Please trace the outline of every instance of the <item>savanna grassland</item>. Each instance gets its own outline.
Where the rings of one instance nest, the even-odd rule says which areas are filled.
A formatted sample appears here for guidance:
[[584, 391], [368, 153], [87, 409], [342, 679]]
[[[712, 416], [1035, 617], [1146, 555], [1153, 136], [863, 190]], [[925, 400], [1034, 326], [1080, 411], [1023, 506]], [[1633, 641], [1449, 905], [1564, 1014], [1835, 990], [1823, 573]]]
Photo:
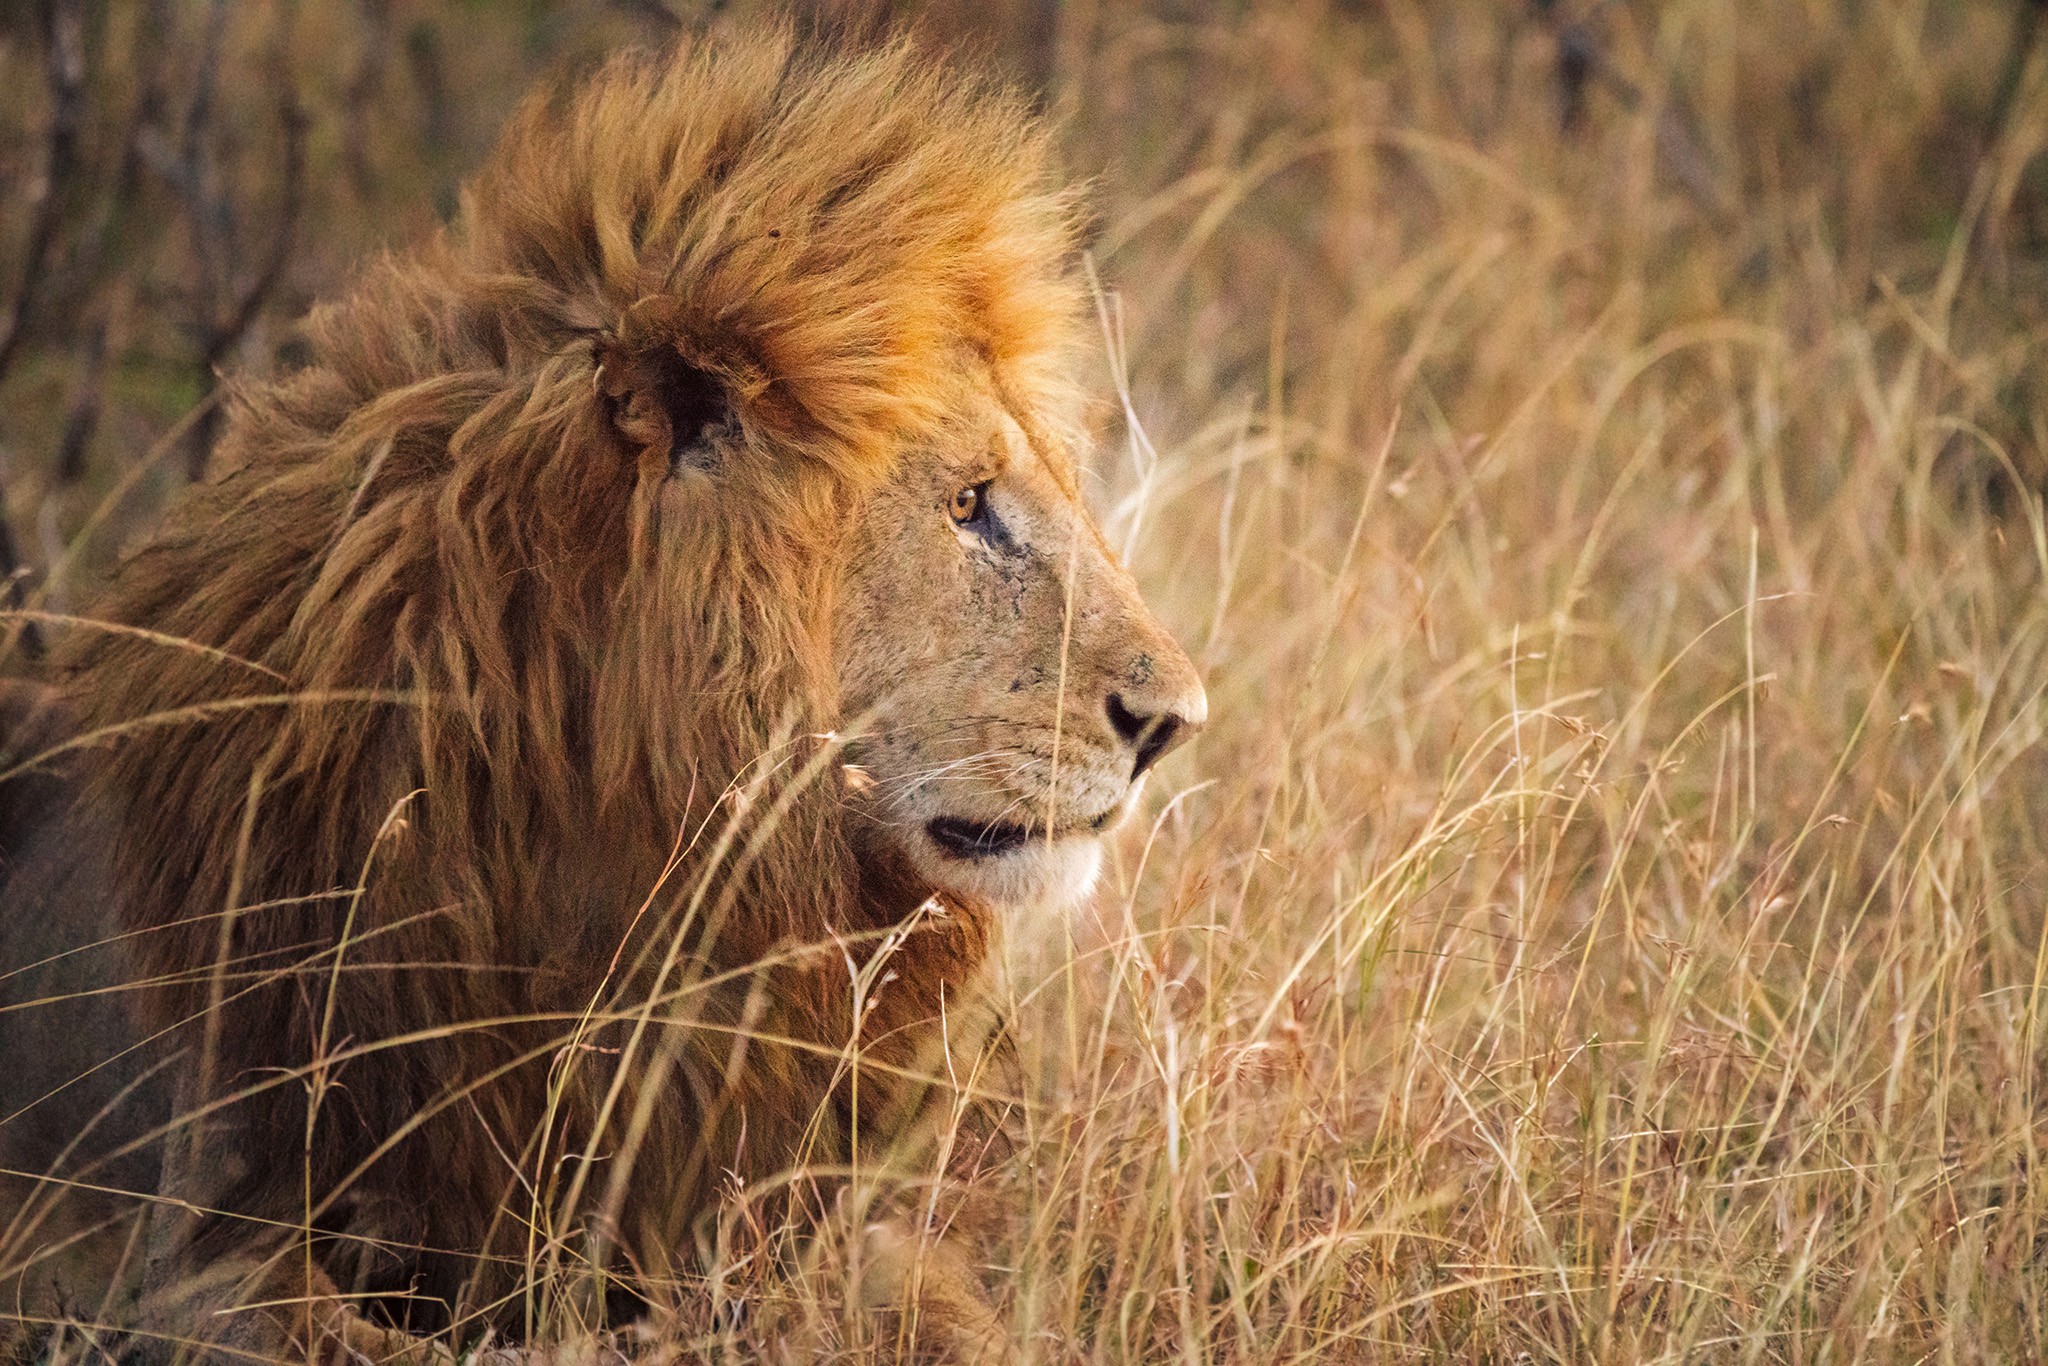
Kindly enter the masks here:
[[[1005, 987], [1028, 1095], [1014, 1156], [985, 1180], [1014, 1213], [981, 1247], [1026, 1358], [1047, 1361], [2039, 1361], [2048, 1324], [2043, 1041], [2048, 971], [2048, 9], [2014, 0], [1017, 4], [904, 9], [1007, 70], [1062, 118], [1069, 166], [1093, 180], [1088, 267], [1101, 283], [1101, 432], [1092, 496], [1109, 535], [1205, 671], [1213, 719], [1159, 774], [1092, 907], [1052, 944], [1018, 945]], [[90, 7], [53, 61], [46, 3], [0, 20], [0, 470], [19, 605], [66, 613], [197, 463], [214, 369], [289, 364], [293, 318], [372, 250], [428, 232], [528, 84], [705, 16], [652, 1], [159, 3]], [[844, 1248], [829, 1237], [782, 1258], [743, 1255], [654, 1314], [651, 1336], [684, 1357], [868, 1355], [888, 1345], [845, 1301]], [[37, 643], [12, 617], [13, 669]], [[34, 1252], [0, 1238], [0, 1272]]]

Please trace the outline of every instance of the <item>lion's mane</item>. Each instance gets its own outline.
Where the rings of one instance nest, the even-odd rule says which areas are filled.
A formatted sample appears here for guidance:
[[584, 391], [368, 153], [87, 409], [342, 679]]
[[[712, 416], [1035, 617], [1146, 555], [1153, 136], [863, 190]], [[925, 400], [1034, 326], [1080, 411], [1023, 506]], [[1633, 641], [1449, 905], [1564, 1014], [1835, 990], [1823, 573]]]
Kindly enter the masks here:
[[[941, 375], [965, 356], [985, 362], [1020, 411], [1059, 421], [1078, 317], [1071, 197], [1054, 182], [1046, 135], [1014, 98], [940, 71], [902, 46], [833, 57], [775, 37], [614, 61], [569, 95], [529, 103], [436, 241], [375, 263], [346, 298], [311, 314], [303, 369], [235, 387], [211, 482], [189, 493], [118, 573], [96, 616], [209, 647], [181, 650], [134, 633], [76, 631], [59, 664], [81, 730], [116, 733], [74, 759], [82, 792], [119, 830], [115, 897], [153, 1028], [172, 1028], [220, 1091], [248, 1093], [229, 1113], [239, 1153], [215, 1241], [267, 1219], [315, 1226], [366, 1240], [370, 1281], [408, 1283], [460, 1313], [504, 1279], [477, 1268], [513, 1264], [576, 1182], [641, 1258], [680, 1241], [726, 1169], [764, 1178], [857, 1122], [829, 1056], [852, 1029], [848, 957], [797, 953], [773, 971], [744, 965], [837, 936], [852, 944], [916, 909], [924, 892], [891, 868], [859, 865], [827, 783], [799, 784], [811, 737], [837, 722], [828, 608], [850, 508], [945, 415]], [[901, 1056], [986, 948], [974, 907], [955, 907], [902, 946], [868, 1028]], [[654, 470], [619, 396], [667, 383], [712, 393], [739, 443], [715, 470]], [[655, 1024], [687, 1016], [703, 1028], [633, 1037], [634, 1010], [660, 988]], [[683, 994], [668, 949], [685, 924], [702, 989]], [[601, 1166], [638, 1126], [633, 1178], [622, 1186]], [[603, 1128], [596, 1170], [573, 1162]]]

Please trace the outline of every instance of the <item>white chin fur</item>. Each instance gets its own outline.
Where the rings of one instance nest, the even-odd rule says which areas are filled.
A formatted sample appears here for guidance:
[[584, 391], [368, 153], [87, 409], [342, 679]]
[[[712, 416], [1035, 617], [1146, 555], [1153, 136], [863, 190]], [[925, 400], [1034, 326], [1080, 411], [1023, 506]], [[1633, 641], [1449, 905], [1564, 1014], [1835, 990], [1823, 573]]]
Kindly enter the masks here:
[[931, 848], [920, 838], [916, 861], [938, 886], [1005, 910], [1065, 912], [1081, 902], [1092, 890], [1101, 869], [1102, 847], [1100, 839], [1068, 837], [1048, 845], [1041, 840], [999, 857], [971, 861], [952, 858]]

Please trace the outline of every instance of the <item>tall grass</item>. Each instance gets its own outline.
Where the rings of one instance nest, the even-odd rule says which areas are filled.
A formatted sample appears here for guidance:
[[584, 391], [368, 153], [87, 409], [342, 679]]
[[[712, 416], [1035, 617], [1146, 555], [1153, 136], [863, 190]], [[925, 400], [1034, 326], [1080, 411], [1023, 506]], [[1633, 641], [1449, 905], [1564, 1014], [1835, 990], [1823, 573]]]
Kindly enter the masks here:
[[1055, 1360], [1968, 1360], [2033, 1358], [2041, 1349], [2039, 1130], [2048, 774], [2048, 542], [2043, 539], [2043, 58], [2036, 48], [2000, 95], [2019, 14], [1992, 6], [1610, 6], [1592, 33], [1601, 64], [1572, 128], [1560, 128], [1556, 30], [1505, 7], [1388, 5], [1355, 23], [1289, 11], [1189, 26], [1131, 19], [1067, 55], [1081, 138], [1110, 159], [1098, 270], [1116, 284], [1145, 436], [1104, 460], [1102, 499], [1155, 600], [1202, 653], [1216, 721], [1167, 780], [1070, 958], [1016, 980], [1046, 1096], [1015, 1250], [1019, 1328]]
[[[1961, 1361], [2043, 1355], [2042, 1010], [2048, 1003], [2048, 402], [2048, 43], [2028, 45], [2021, 6], [1923, 2], [1604, 5], [1582, 29], [1543, 7], [1389, 0], [1377, 6], [1065, 7], [1048, 42], [1075, 167], [1096, 174], [1108, 416], [1094, 493], [1110, 535], [1207, 672], [1212, 724], [1162, 770], [1094, 905], [1072, 924], [1015, 940], [1003, 987], [1027, 1094], [1014, 1154], [987, 1172], [977, 1241], [1026, 1359], [1046, 1361]], [[722, 1264], [647, 1331], [690, 1357], [886, 1352], [888, 1335], [847, 1307], [860, 1240], [817, 1238], [778, 1262], [737, 1211]], [[1560, 48], [1593, 54], [1582, 88], [1560, 77]]]

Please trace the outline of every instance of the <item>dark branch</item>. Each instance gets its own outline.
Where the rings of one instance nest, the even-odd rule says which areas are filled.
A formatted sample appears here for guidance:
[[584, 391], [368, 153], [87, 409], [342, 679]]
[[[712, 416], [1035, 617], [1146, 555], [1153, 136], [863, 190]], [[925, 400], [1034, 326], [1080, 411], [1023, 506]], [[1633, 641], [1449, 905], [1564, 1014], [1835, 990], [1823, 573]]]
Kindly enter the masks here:
[[[235, 348], [239, 346], [284, 274], [302, 210], [305, 173], [305, 142], [310, 120], [297, 97], [289, 68], [279, 55], [279, 118], [284, 138], [280, 202], [269, 241], [257, 271], [224, 314], [213, 321], [204, 340], [200, 358], [201, 382], [210, 387]], [[196, 427], [186, 453], [187, 474], [195, 481], [202, 476], [218, 425], [217, 407]]]
[[52, 104], [44, 174], [33, 206], [19, 286], [0, 330], [0, 377], [4, 377], [17, 355], [42, 286], [49, 277], [49, 265], [70, 184], [78, 169], [78, 141], [84, 113], [86, 74], [82, 0], [47, 0], [48, 78]]
[[374, 196], [375, 176], [369, 150], [369, 126], [373, 110], [386, 87], [392, 40], [391, 0], [357, 0], [362, 14], [364, 34], [362, 53], [343, 93], [344, 114], [341, 125], [342, 161], [357, 197], [367, 202]]
[[95, 323], [87, 335], [82, 362], [82, 369], [60, 440], [56, 465], [56, 478], [60, 485], [76, 483], [84, 476], [87, 452], [99, 422], [103, 396], [103, 381], [108, 351], [109, 319], [103, 315]]
[[[21, 587], [29, 569], [21, 560], [10, 521], [6, 515], [4, 505], [0, 503], [0, 606], [12, 608], [22, 605]], [[28, 658], [37, 659], [43, 655], [43, 643], [34, 622], [19, 622], [6, 636], [0, 636], [0, 660], [17, 644]]]
[[[1582, 121], [1586, 87], [1595, 77], [1628, 111], [1639, 111], [1647, 101], [1644, 92], [1609, 61], [1588, 21], [1561, 16], [1554, 0], [1534, 0], [1535, 14], [1552, 28], [1555, 43], [1561, 114], [1566, 132]], [[1726, 222], [1732, 214], [1711, 159], [1679, 110], [1668, 104], [1656, 113], [1654, 133], [1664, 166], [1701, 209], [1716, 222]]]

